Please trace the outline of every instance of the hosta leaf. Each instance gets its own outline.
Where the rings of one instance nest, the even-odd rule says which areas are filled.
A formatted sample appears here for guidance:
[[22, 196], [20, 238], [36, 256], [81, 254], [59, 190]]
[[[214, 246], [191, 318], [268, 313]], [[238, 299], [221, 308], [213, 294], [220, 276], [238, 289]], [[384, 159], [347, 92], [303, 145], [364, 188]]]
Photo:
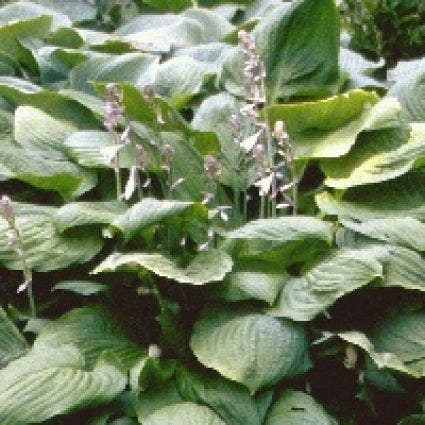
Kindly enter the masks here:
[[124, 203], [115, 201], [110, 201], [108, 202], [81, 202], [69, 203], [58, 209], [55, 216], [55, 222], [57, 229], [61, 232], [71, 228], [80, 226], [109, 224], [113, 222], [115, 218], [126, 210], [126, 206]]
[[27, 350], [27, 344], [24, 338], [14, 324], [8, 317], [5, 311], [0, 306], [0, 367], [4, 366], [11, 361], [22, 356]]
[[235, 27], [226, 19], [216, 12], [212, 10], [204, 8], [193, 8], [185, 11], [184, 16], [194, 20], [200, 23], [203, 27], [203, 42], [208, 43], [217, 42], [223, 39], [225, 35], [231, 32]]
[[93, 112], [82, 103], [69, 96], [57, 92], [49, 91], [24, 80], [12, 77], [0, 77], [0, 96], [4, 97], [6, 100], [14, 106], [25, 105], [33, 106], [47, 113], [53, 117], [72, 122], [81, 128], [98, 128], [100, 122]]
[[185, 399], [193, 402], [207, 405], [222, 417], [228, 425], [260, 425], [261, 423], [254, 400], [247, 389], [241, 385], [237, 384], [222, 377], [217, 374], [212, 376], [191, 371], [187, 369], [179, 368], [177, 374], [177, 383], [179, 392]]
[[18, 144], [29, 151], [36, 151], [47, 159], [66, 159], [65, 148], [64, 142], [67, 137], [78, 130], [76, 126], [64, 120], [56, 119], [42, 111], [36, 108], [29, 106], [19, 106], [15, 112], [15, 138]]
[[270, 219], [261, 219], [250, 222], [237, 229], [227, 233], [226, 237], [230, 239], [263, 240], [276, 243], [274, 245], [283, 244], [292, 241], [308, 239], [322, 239], [330, 244], [333, 238], [332, 227], [330, 224], [313, 217], [306, 217], [299, 216], [295, 217], [285, 217]]
[[243, 384], [253, 393], [262, 387], [272, 385], [285, 377], [289, 378], [308, 369], [310, 364], [308, 356], [306, 336], [302, 327], [289, 321], [282, 320], [259, 314], [232, 310], [214, 309], [206, 312], [195, 324], [190, 344], [193, 352], [200, 362], [206, 366], [214, 369], [227, 378]]
[[71, 198], [87, 191], [96, 185], [97, 181], [97, 176], [91, 172], [81, 169], [78, 165], [66, 160], [60, 159], [46, 159], [37, 151], [29, 151], [11, 146], [4, 146], [0, 152], [0, 177], [2, 180], [11, 179], [18, 179], [40, 189], [57, 191], [65, 198]]
[[319, 2], [312, 0], [303, 0], [293, 4], [288, 10], [286, 4], [276, 8], [268, 15], [262, 19], [255, 29], [257, 48], [265, 63], [269, 96], [273, 104], [277, 99], [295, 96], [321, 96], [331, 93], [338, 77], [339, 21], [339, 13], [333, 0], [323, 0]]
[[182, 56], [173, 58], [163, 63], [159, 66], [155, 81], [155, 86], [156, 92], [160, 95], [170, 98], [172, 103], [177, 107], [182, 107], [196, 95], [200, 93], [208, 75], [208, 68], [202, 63], [191, 58]]
[[379, 62], [373, 62], [368, 60], [358, 53], [344, 48], [340, 48], [340, 69], [348, 74], [349, 81], [347, 85], [351, 88], [370, 87], [386, 87], [383, 83], [373, 78], [372, 73], [385, 65], [383, 61]]
[[58, 349], [65, 344], [69, 344], [77, 347], [84, 356], [86, 364], [89, 366], [95, 364], [100, 357], [105, 354], [112, 355], [114, 359], [127, 369], [133, 365], [137, 359], [143, 355], [145, 350], [129, 339], [126, 335], [123, 330], [109, 313], [104, 308], [91, 306], [75, 309], [66, 313], [58, 319], [45, 326], [41, 331], [34, 345], [35, 349], [47, 346]]
[[[0, 23], [3, 23], [0, 27], [0, 42], [2, 46], [2, 51], [15, 60], [18, 60], [20, 51], [20, 46], [17, 40], [20, 37], [25, 37], [29, 36], [34, 37], [42, 37], [48, 33], [51, 27], [52, 20], [51, 16], [28, 17], [27, 19], [17, 20], [15, 14], [12, 12], [8, 17], [8, 11], [2, 8], [0, 12]], [[8, 5], [9, 9], [19, 5]]]
[[139, 231], [148, 226], [158, 224], [171, 217], [178, 215], [182, 216], [187, 213], [193, 215], [194, 212], [201, 218], [206, 218], [206, 211], [201, 205], [190, 202], [159, 200], [152, 198], [146, 198], [131, 207], [124, 213], [120, 215], [113, 221], [112, 225], [123, 233], [126, 240], [135, 236]]
[[202, 285], [210, 282], [219, 281], [223, 279], [225, 275], [231, 271], [233, 264], [231, 257], [227, 254], [221, 251], [210, 249], [210, 250], [201, 252], [190, 262], [186, 268], [182, 268], [166, 257], [160, 254], [145, 254], [141, 253], [127, 254], [112, 254], [93, 271], [94, 274], [102, 272], [114, 271], [119, 269], [130, 270], [137, 270], [141, 268], [145, 268], [155, 274], [182, 283], [197, 285]]
[[186, 47], [202, 43], [205, 37], [203, 25], [197, 20], [180, 15], [166, 14], [160, 15], [142, 15], [135, 18], [117, 30], [117, 35], [121, 36], [121, 39], [130, 43], [135, 47], [143, 51], [162, 52], [167, 53], [173, 48]]
[[278, 425], [282, 424], [293, 425], [336, 425], [339, 423], [333, 418], [327, 414], [323, 407], [319, 404], [309, 395], [303, 392], [290, 389], [287, 389], [278, 397], [268, 414], [265, 425]]
[[54, 285], [53, 290], [61, 290], [75, 293], [81, 295], [85, 296], [89, 296], [103, 292], [107, 291], [107, 286], [103, 284], [97, 282], [89, 281], [69, 280], [67, 281], [62, 281]]
[[345, 189], [349, 187], [381, 182], [393, 179], [408, 172], [413, 167], [416, 156], [425, 156], [425, 133], [417, 140], [413, 137], [409, 139], [409, 129], [398, 129], [369, 132], [360, 135], [358, 142], [348, 154], [337, 159], [321, 160], [321, 168], [327, 176], [324, 184], [339, 189]]
[[400, 128], [401, 105], [393, 98], [386, 98], [376, 104], [378, 99], [375, 93], [357, 89], [341, 95], [319, 101], [280, 105], [273, 105], [266, 109], [264, 113], [272, 124], [279, 120], [284, 121], [287, 125], [289, 133], [293, 142], [295, 155], [300, 158], [308, 157], [313, 158], [336, 158], [348, 153], [354, 145], [359, 134], [365, 131]]
[[96, 58], [90, 59], [73, 68], [70, 74], [70, 87], [75, 90], [85, 91], [90, 93], [92, 92], [91, 83], [96, 81], [103, 82], [126, 82], [141, 86], [153, 82], [157, 66], [159, 62], [159, 58], [150, 54], [140, 53], [128, 53], [117, 56], [115, 55], [102, 55]]
[[155, 387], [141, 393], [139, 393], [136, 408], [136, 412], [140, 423], [143, 423], [150, 415], [163, 408], [168, 406], [177, 404], [185, 401], [180, 394], [175, 381], [170, 381], [160, 387]]
[[94, 5], [90, 4], [84, 0], [75, 0], [71, 3], [65, 1], [57, 0], [31, 0], [32, 2], [40, 4], [46, 7], [66, 15], [74, 22], [80, 22], [84, 21], [93, 20], [96, 18], [96, 9]]
[[12, 362], [0, 372], [0, 420], [3, 425], [13, 425], [35, 423], [41, 423], [55, 416], [67, 413], [76, 409], [88, 406], [108, 403], [124, 390], [126, 383], [126, 376], [114, 366], [106, 364], [97, 364], [91, 372], [85, 369], [84, 359], [75, 347], [69, 346], [63, 346], [59, 349], [52, 349], [47, 346], [39, 346], [38, 349], [34, 349], [26, 356]]
[[[116, 143], [113, 136], [106, 132], [92, 130], [75, 132], [67, 138], [65, 143], [69, 156], [82, 165], [89, 168], [112, 168], [109, 149], [116, 147]], [[129, 168], [135, 164], [133, 147], [130, 143], [121, 149], [119, 158], [121, 168]]]
[[232, 96], [226, 93], [221, 93], [208, 98], [201, 104], [192, 121], [192, 127], [197, 130], [216, 132], [221, 145], [221, 158], [222, 172], [219, 178], [222, 183], [234, 187], [235, 185], [242, 190], [246, 187], [247, 182], [247, 178], [234, 171], [239, 164], [238, 163], [241, 150], [235, 143], [230, 121], [231, 114], [238, 114], [244, 104]]
[[[61, 13], [51, 9], [45, 5], [33, 4], [37, 2], [22, 1], [22, 2], [7, 5], [1, 8], [0, 13], [0, 22], [2, 25], [7, 24], [16, 24], [18, 29], [18, 24], [36, 18], [44, 18], [47, 16], [51, 17], [51, 29], [55, 30], [61, 27], [69, 27], [71, 23], [68, 17]], [[34, 28], [35, 32], [31, 33], [29, 30], [27, 34], [20, 33], [16, 34], [17, 38], [23, 37], [27, 35], [36, 36], [40, 36], [45, 35], [37, 33], [39, 25], [36, 20], [34, 23]]]
[[167, 425], [171, 424], [180, 425], [225, 425], [225, 422], [220, 417], [207, 407], [188, 402], [180, 403], [164, 407], [156, 411], [146, 419], [142, 421], [144, 425]]
[[326, 191], [316, 195], [316, 203], [323, 213], [330, 215], [336, 215], [345, 218], [352, 218], [358, 220], [363, 220], [380, 218], [407, 217], [415, 218], [420, 220], [425, 218], [425, 194], [422, 188], [425, 181], [425, 176], [419, 172], [407, 174], [396, 179], [383, 183], [356, 188], [349, 189], [339, 198], [335, 197]]
[[287, 279], [287, 275], [278, 272], [246, 271], [237, 271], [228, 275], [223, 283], [216, 289], [215, 293], [218, 297], [227, 301], [237, 301], [249, 299], [257, 299], [272, 304], [275, 300], [283, 285]]
[[425, 121], [425, 105], [423, 100], [424, 98], [425, 86], [424, 82], [425, 76], [425, 62], [422, 60], [416, 63], [413, 63], [413, 66], [408, 68], [404, 67], [400, 69], [402, 77], [394, 84], [388, 93], [388, 96], [392, 96], [397, 98], [403, 107], [407, 118], [411, 121]]
[[[92, 235], [77, 234], [64, 237], [57, 233], [54, 223], [56, 209], [52, 207], [15, 203], [17, 226], [22, 234], [23, 242], [23, 248], [28, 266], [35, 271], [50, 271], [65, 268], [74, 263], [83, 263], [87, 262], [102, 249], [102, 242], [99, 237]], [[8, 244], [7, 232], [9, 228], [5, 220], [0, 219], [0, 263], [10, 269], [19, 270], [23, 267], [21, 261], [17, 256], [15, 252]]]
[[338, 251], [315, 266], [302, 277], [289, 279], [283, 287], [280, 295], [275, 305], [266, 312], [275, 317], [284, 317], [299, 321], [309, 321], [332, 305], [341, 297], [369, 283], [379, 277], [383, 277], [384, 269], [378, 258], [388, 252], [379, 246], [372, 246], [359, 249], [345, 250]]
[[415, 219], [407, 217], [405, 218], [385, 218], [368, 220], [360, 223], [345, 220], [341, 221], [344, 226], [358, 233], [360, 233], [371, 238], [383, 241], [392, 244], [399, 245], [419, 251], [425, 251], [425, 224]]
[[369, 336], [357, 331], [339, 333], [338, 336], [350, 343], [358, 346], [366, 351], [379, 368], [387, 368], [410, 375], [417, 378], [425, 377], [425, 363], [424, 358], [425, 346], [423, 339], [425, 324], [425, 316], [423, 312], [412, 312], [408, 313], [402, 313], [381, 322]]

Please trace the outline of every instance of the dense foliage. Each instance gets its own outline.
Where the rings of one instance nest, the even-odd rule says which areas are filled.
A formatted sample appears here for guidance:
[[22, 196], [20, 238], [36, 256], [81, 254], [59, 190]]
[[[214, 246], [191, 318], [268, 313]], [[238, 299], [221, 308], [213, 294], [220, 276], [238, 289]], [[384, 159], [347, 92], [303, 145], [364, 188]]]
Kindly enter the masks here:
[[351, 42], [352, 47], [375, 59], [383, 57], [391, 67], [397, 60], [419, 57], [425, 54], [425, 3], [421, 0], [344, 0], [344, 9], [349, 20], [349, 29], [352, 35]]
[[425, 105], [425, 59], [397, 63], [385, 81], [375, 78], [383, 62], [373, 62], [341, 45], [341, 11], [333, 0], [261, 1], [230, 3], [215, 0], [145, 0], [137, 2], [37, 0], [16, 2], [0, 7], [0, 279], [0, 424], [39, 424], [247, 425], [414, 424], [425, 423]]

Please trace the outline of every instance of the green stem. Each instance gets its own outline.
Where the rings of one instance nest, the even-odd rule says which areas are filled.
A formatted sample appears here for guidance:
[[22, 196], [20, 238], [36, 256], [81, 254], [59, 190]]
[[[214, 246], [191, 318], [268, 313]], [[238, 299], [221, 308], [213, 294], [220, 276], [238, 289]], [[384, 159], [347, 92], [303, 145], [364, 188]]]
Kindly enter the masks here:
[[260, 195], [260, 218], [263, 219], [265, 218], [265, 213], [264, 215], [265, 207], [265, 197], [266, 196]]
[[248, 219], [248, 207], [247, 192], [245, 189], [243, 192], [243, 219], [244, 223], [247, 223]]

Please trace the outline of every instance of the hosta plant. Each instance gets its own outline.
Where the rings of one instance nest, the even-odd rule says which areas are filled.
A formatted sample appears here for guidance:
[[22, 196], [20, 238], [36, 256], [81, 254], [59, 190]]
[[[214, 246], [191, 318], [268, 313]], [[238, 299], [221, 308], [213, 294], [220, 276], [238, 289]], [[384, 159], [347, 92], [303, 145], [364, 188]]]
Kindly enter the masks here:
[[13, 2], [0, 8], [0, 303], [0, 424], [166, 425], [408, 424], [425, 422], [425, 223], [425, 154], [424, 59], [400, 63], [389, 71], [387, 82], [376, 78], [383, 63], [370, 61], [341, 44], [341, 12], [334, 0], [223, 2], [219, 0], [110, 2], [36, 0]]

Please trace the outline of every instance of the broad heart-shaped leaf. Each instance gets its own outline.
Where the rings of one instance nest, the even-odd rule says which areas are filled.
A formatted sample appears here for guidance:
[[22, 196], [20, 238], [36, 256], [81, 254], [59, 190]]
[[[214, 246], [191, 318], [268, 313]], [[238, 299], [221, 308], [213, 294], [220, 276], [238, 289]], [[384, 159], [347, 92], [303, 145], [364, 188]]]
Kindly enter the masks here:
[[226, 423], [213, 411], [207, 407], [198, 405], [190, 402], [185, 402], [164, 407], [156, 411], [143, 421], [143, 425], [167, 425], [171, 424], [180, 425], [226, 425]]
[[53, 117], [68, 121], [75, 124], [81, 129], [90, 128], [98, 128], [100, 124], [100, 120], [84, 103], [64, 94], [47, 90], [33, 84], [25, 80], [12, 77], [0, 77], [0, 96], [4, 97], [12, 106], [27, 105], [32, 106], [45, 112]]
[[156, 70], [159, 62], [159, 58], [153, 55], [142, 53], [128, 53], [117, 56], [104, 54], [98, 57], [90, 59], [73, 68], [70, 74], [70, 86], [72, 89], [90, 93], [92, 92], [91, 82], [99, 81], [100, 82], [125, 82], [137, 85], [144, 85], [153, 82]]
[[405, 126], [397, 129], [385, 130], [364, 133], [359, 136], [357, 143], [348, 154], [337, 159], [327, 159], [321, 161], [321, 168], [327, 176], [324, 184], [339, 189], [345, 189], [349, 187], [375, 183], [393, 179], [408, 172], [414, 165], [416, 158], [425, 156], [425, 125], [421, 131], [413, 132], [412, 137], [409, 136], [409, 128]]
[[[59, 235], [53, 223], [57, 209], [53, 207], [13, 203], [16, 211], [16, 223], [21, 233], [23, 240], [23, 248], [28, 266], [35, 271], [50, 271], [65, 268], [74, 263], [84, 263], [89, 261], [102, 249], [102, 240], [98, 236], [80, 233], [67, 236]], [[7, 268], [15, 270], [22, 270], [22, 263], [8, 243], [7, 232], [10, 228], [4, 219], [0, 219], [0, 263]]]
[[95, 6], [83, 0], [73, 0], [72, 3], [68, 2], [64, 2], [60, 0], [30, 0], [34, 3], [37, 3], [53, 10], [61, 13], [68, 16], [73, 22], [91, 21], [96, 18], [97, 11]]
[[352, 188], [345, 191], [342, 197], [338, 197], [334, 196], [328, 192], [323, 192], [317, 195], [315, 199], [318, 206], [323, 213], [329, 215], [336, 215], [343, 218], [350, 218], [358, 220], [364, 220], [380, 218], [407, 217], [415, 218], [421, 220], [425, 218], [425, 193], [423, 189], [425, 182], [425, 175], [421, 172], [412, 172], [393, 180], [378, 184], [365, 186], [358, 188]]
[[118, 29], [116, 34], [124, 41], [128, 42], [137, 49], [145, 51], [168, 53], [172, 48], [187, 47], [205, 42], [205, 30], [202, 24], [197, 20], [181, 15], [164, 14], [160, 15], [140, 15]]
[[158, 224], [171, 217], [180, 215], [183, 216], [187, 213], [191, 215], [193, 220], [193, 215], [197, 215], [202, 219], [207, 219], [207, 214], [206, 210], [202, 205], [189, 202], [158, 200], [154, 198], [146, 198], [131, 207], [127, 211], [120, 215], [113, 221], [112, 226], [121, 231], [126, 240], [130, 239], [136, 235], [139, 231], [148, 226]]
[[266, 418], [265, 425], [278, 425], [282, 424], [293, 425], [337, 425], [338, 423], [334, 418], [327, 414], [323, 407], [319, 404], [309, 395], [303, 392], [290, 389], [287, 389], [280, 395], [272, 406]]
[[314, 217], [300, 216], [289, 216], [280, 218], [264, 219], [259, 219], [248, 223], [239, 228], [227, 233], [226, 237], [230, 239], [261, 240], [272, 242], [276, 244], [283, 244], [291, 241], [307, 239], [322, 239], [330, 244], [333, 238], [332, 225]]
[[182, 283], [197, 285], [201, 285], [222, 280], [226, 274], [231, 271], [233, 264], [231, 257], [227, 254], [218, 250], [211, 249], [203, 252], [196, 255], [186, 268], [181, 268], [177, 264], [161, 254], [154, 254], [134, 253], [124, 254], [116, 253], [111, 255], [98, 266], [92, 273], [95, 274], [102, 272], [110, 272], [122, 269], [131, 271], [141, 269], [146, 269], [159, 276], [167, 278]]
[[67, 137], [78, 130], [78, 127], [67, 121], [57, 119], [46, 113], [38, 109], [31, 106], [19, 106], [15, 112], [15, 139], [19, 145], [29, 151], [36, 151], [47, 159], [66, 159], [64, 142]]
[[392, 96], [397, 98], [404, 108], [406, 117], [411, 121], [425, 121], [425, 105], [423, 100], [425, 91], [425, 61], [421, 60], [413, 63], [413, 66], [406, 66], [400, 67], [399, 76], [399, 79], [396, 73], [390, 74], [389, 77], [397, 77], [397, 82], [393, 85], [388, 93], [388, 96]]
[[317, 264], [302, 277], [289, 279], [282, 289], [281, 293], [275, 305], [266, 312], [272, 316], [289, 318], [298, 321], [309, 321], [337, 301], [340, 297], [365, 285], [379, 277], [383, 277], [384, 270], [379, 258], [387, 253], [384, 247], [377, 246], [349, 250], [345, 249], [338, 251], [330, 257]]
[[215, 308], [205, 312], [195, 324], [190, 344], [192, 350], [199, 361], [207, 367], [213, 368], [225, 377], [245, 385], [253, 393], [262, 387], [273, 385], [283, 378], [289, 378], [306, 371], [311, 366], [307, 350], [307, 342], [304, 330], [301, 326], [292, 322], [256, 313], [245, 311], [219, 309]]
[[56, 349], [41, 345], [25, 356], [12, 362], [5, 368], [0, 371], [0, 422], [5, 425], [22, 425], [32, 423], [41, 423], [55, 416], [68, 413], [79, 408], [108, 403], [124, 390], [126, 383], [126, 376], [117, 367], [102, 363], [97, 364], [91, 372], [85, 368], [84, 358], [74, 346], [66, 345]]
[[425, 376], [425, 345], [424, 341], [425, 327], [425, 312], [410, 312], [408, 313], [402, 313], [388, 319], [384, 320], [375, 328], [371, 334], [367, 336], [360, 332], [346, 332], [337, 334], [344, 340], [360, 347], [366, 351], [379, 368], [387, 368], [410, 375], [417, 378], [421, 378]]
[[294, 155], [299, 158], [336, 158], [348, 153], [354, 145], [359, 134], [365, 131], [399, 128], [402, 110], [400, 105], [395, 98], [385, 98], [376, 104], [378, 99], [375, 93], [356, 89], [349, 92], [323, 100], [291, 104], [273, 105], [265, 109], [263, 114], [273, 126], [275, 122], [280, 120], [286, 123], [294, 148]]
[[8, 317], [6, 313], [2, 307], [0, 307], [0, 368], [3, 367], [12, 360], [20, 357], [25, 354], [28, 348], [26, 342], [24, 338], [14, 324]]
[[200, 93], [208, 77], [210, 76], [208, 67], [192, 58], [183, 56], [181, 57], [175, 57], [168, 60], [161, 64], [158, 69], [155, 81], [155, 88], [157, 93], [170, 99], [173, 105], [179, 108], [183, 107], [196, 95]]
[[425, 251], [425, 224], [415, 219], [407, 217], [396, 217], [394, 218], [383, 218], [366, 220], [360, 223], [347, 220], [342, 220], [342, 224], [347, 228], [371, 238], [386, 242], [394, 245], [398, 245], [418, 251]]
[[89, 171], [81, 169], [78, 165], [66, 160], [51, 159], [47, 159], [40, 155], [38, 151], [29, 151], [13, 146], [3, 146], [0, 152], [0, 177], [2, 180], [11, 179], [17, 179], [41, 189], [57, 191], [63, 197], [67, 199], [77, 196], [89, 190], [95, 186], [97, 182], [97, 176]]
[[351, 50], [344, 48], [340, 48], [340, 69], [348, 74], [348, 82], [347, 84], [349, 88], [359, 88], [370, 87], [385, 88], [385, 84], [377, 80], [372, 77], [373, 72], [384, 66], [383, 61], [377, 62], [369, 61], [360, 54]]
[[[81, 165], [90, 168], [112, 168], [111, 157], [109, 150], [113, 149], [116, 145], [114, 138], [111, 134], [105, 131], [89, 130], [72, 133], [65, 141], [65, 145], [67, 149], [68, 155]], [[120, 150], [120, 168], [129, 168], [135, 164], [134, 155], [134, 149], [132, 144], [128, 144]]]
[[90, 367], [94, 365], [102, 355], [112, 355], [115, 361], [119, 363], [123, 368], [128, 369], [135, 363], [138, 358], [145, 354], [145, 350], [129, 339], [114, 318], [104, 308], [97, 306], [91, 306], [89, 307], [77, 308], [66, 313], [58, 319], [43, 327], [34, 345], [35, 349], [41, 349], [45, 346], [58, 349], [65, 344], [76, 346], [84, 356], [86, 365]]
[[195, 372], [181, 366], [177, 371], [177, 386], [180, 393], [186, 400], [207, 405], [223, 418], [228, 425], [260, 425], [262, 422], [257, 411], [255, 400], [244, 386], [228, 380], [222, 377], [218, 374], [210, 374]]
[[214, 288], [214, 295], [223, 300], [232, 302], [251, 299], [257, 299], [268, 303], [273, 304], [282, 287], [287, 279], [287, 275], [276, 271], [263, 271], [235, 271], [229, 274], [221, 284]]
[[[219, 179], [222, 183], [232, 187], [236, 187], [241, 190], [245, 189], [251, 176], [249, 176], [250, 172], [243, 173], [248, 176], [242, 175], [235, 170], [239, 165], [241, 150], [235, 143], [232, 129], [230, 123], [230, 118], [232, 114], [239, 114], [240, 110], [245, 104], [227, 93], [223, 92], [209, 97], [203, 101], [196, 113], [191, 123], [193, 128], [197, 130], [216, 132], [221, 145], [221, 151], [220, 160], [222, 171], [221, 175]], [[252, 134], [252, 129], [248, 127], [247, 122], [243, 121], [241, 135], [248, 135]]]
[[68, 229], [81, 226], [96, 225], [104, 225], [112, 223], [116, 217], [126, 211], [126, 207], [125, 203], [116, 201], [107, 201], [103, 202], [76, 202], [67, 204], [57, 210], [55, 216], [55, 225], [60, 232], [64, 232]]
[[[19, 60], [20, 50], [20, 46], [17, 39], [21, 37], [42, 37], [48, 34], [51, 28], [52, 20], [52, 16], [42, 16], [25, 18], [21, 20], [13, 20], [17, 17], [12, 15], [10, 23], [6, 15], [5, 8], [2, 8], [0, 15], [0, 23], [2, 24], [0, 27], [0, 42], [2, 46], [1, 50], [15, 61]], [[12, 8], [16, 5], [10, 5]], [[2, 23], [2, 16], [3, 14], [3, 21]]]
[[302, 0], [295, 3], [288, 9], [285, 5], [275, 8], [272, 13], [263, 18], [255, 29], [255, 36], [258, 50], [266, 66], [268, 93], [272, 103], [281, 98], [286, 98], [294, 96], [305, 96], [310, 97], [327, 95], [333, 92], [338, 79], [339, 31], [339, 15], [334, 0], [323, 0], [319, 2], [315, 0]]

